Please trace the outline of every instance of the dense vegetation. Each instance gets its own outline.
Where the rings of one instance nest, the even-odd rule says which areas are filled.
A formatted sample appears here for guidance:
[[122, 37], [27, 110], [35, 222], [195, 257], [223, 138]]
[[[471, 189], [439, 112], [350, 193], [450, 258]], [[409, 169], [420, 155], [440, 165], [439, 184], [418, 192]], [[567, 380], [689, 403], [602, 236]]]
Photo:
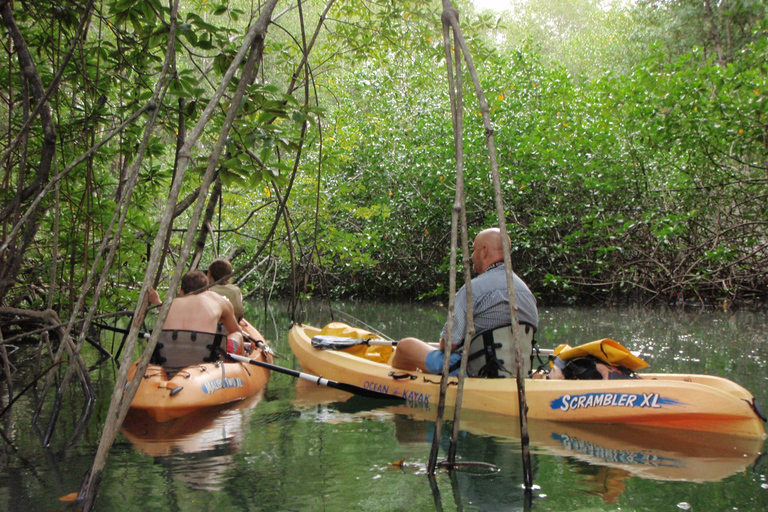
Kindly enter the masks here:
[[[739, 10], [719, 12], [716, 20], [701, 10], [700, 2], [640, 5], [629, 11], [580, 11], [594, 24], [569, 25], [554, 11], [572, 3], [544, 2], [533, 12], [560, 20], [551, 33], [530, 36], [514, 43], [491, 44], [520, 32], [521, 19], [505, 28], [504, 18], [479, 17], [472, 42], [495, 127], [516, 268], [546, 301], [650, 299], [672, 302], [765, 299], [766, 239], [765, 41], [761, 5], [738, 3]], [[436, 42], [414, 58], [413, 52], [387, 57], [377, 66], [360, 66], [342, 80], [343, 91], [356, 91], [363, 100], [346, 107], [334, 121], [340, 135], [334, 143], [346, 157], [339, 193], [328, 199], [327, 216], [339, 209], [350, 213], [345, 223], [323, 223], [324, 238], [356, 252], [343, 259], [334, 251], [324, 267], [341, 291], [412, 295], [444, 293], [449, 206], [451, 199], [452, 151], [445, 84], [439, 78], [441, 59]], [[483, 126], [468, 120], [465, 144], [468, 181], [467, 211], [472, 225], [478, 227], [495, 223]], [[684, 27], [699, 26], [702, 16], [714, 23], [694, 44], [680, 48], [676, 29], [691, 37]], [[467, 119], [477, 118], [477, 105], [467, 99]], [[719, 43], [715, 33], [728, 28], [728, 43]]]
[[[99, 283], [103, 287], [94, 306], [101, 312], [134, 307], [178, 161], [177, 153], [194, 127], [199, 130], [184, 175], [158, 283], [164, 287], [182, 250], [183, 231], [200, 232], [188, 264], [195, 267], [222, 253], [234, 256], [240, 285], [256, 294], [372, 295], [404, 298], [445, 297], [455, 165], [438, 2], [388, 1], [281, 3], [274, 12], [255, 81], [247, 86], [232, 129], [221, 131], [240, 78], [237, 74], [207, 120], [199, 121], [241, 44], [246, 28], [261, 11], [261, 1], [183, 1], [174, 27], [169, 5], [159, 1], [31, 2], [2, 2], [4, 62], [0, 69], [3, 243], [0, 249], [0, 302], [7, 307], [71, 314], [79, 296], [87, 303]], [[528, 0], [511, 13], [474, 13], [469, 2], [455, 2], [491, 109], [515, 267], [544, 302], [643, 300], [745, 303], [766, 300], [768, 266], [766, 191], [768, 166], [765, 4], [751, 0], [608, 3], [595, 0]], [[485, 137], [471, 88], [465, 88], [465, 156], [470, 233], [495, 223]], [[203, 189], [206, 207], [195, 225], [193, 208], [206, 166], [214, 164], [213, 187]], [[217, 140], [222, 146], [220, 158], [211, 160]], [[176, 46], [166, 59], [171, 29]]]

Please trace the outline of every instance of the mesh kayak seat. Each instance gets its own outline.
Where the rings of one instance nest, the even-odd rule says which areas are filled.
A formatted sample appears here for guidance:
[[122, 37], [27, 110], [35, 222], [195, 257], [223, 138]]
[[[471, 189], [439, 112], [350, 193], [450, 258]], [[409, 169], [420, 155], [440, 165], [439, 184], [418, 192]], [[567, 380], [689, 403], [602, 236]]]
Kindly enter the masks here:
[[183, 368], [193, 365], [214, 362], [219, 360], [219, 350], [222, 345], [222, 341], [227, 337], [223, 334], [181, 330], [162, 330], [150, 362], [162, 366], [170, 378]]
[[[492, 329], [475, 335], [470, 344], [470, 350], [467, 369], [467, 376], [472, 377], [497, 378], [516, 378], [516, 367], [515, 346], [511, 324]], [[524, 365], [524, 375], [530, 374], [535, 331], [535, 327], [525, 322], [520, 322], [520, 329], [522, 329], [521, 346], [521, 353]]]

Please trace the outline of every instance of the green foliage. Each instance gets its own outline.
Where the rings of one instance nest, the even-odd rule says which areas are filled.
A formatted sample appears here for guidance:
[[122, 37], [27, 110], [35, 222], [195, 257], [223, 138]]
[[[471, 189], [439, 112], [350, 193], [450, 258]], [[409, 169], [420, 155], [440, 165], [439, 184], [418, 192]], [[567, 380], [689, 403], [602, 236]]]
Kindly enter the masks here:
[[[765, 249], [753, 250], [758, 231], [764, 230], [765, 202], [759, 193], [765, 149], [759, 138], [764, 123], [765, 47], [761, 38], [741, 49], [741, 59], [726, 67], [697, 49], [677, 59], [657, 48], [645, 57], [614, 52], [603, 53], [596, 65], [614, 59], [613, 69], [623, 71], [622, 55], [631, 72], [593, 72], [596, 77], [575, 76], [543, 55], [533, 39], [505, 54], [469, 34], [472, 54], [484, 56], [477, 64], [495, 128], [495, 141], [516, 269], [542, 297], [552, 301], [605, 300], [641, 293], [672, 302], [687, 297], [752, 297], [766, 286], [762, 278], [743, 269], [765, 267]], [[430, 60], [428, 52], [408, 61], [380, 63], [375, 55], [341, 79], [337, 97], [345, 91], [355, 106], [343, 103], [332, 120], [336, 129], [330, 150], [341, 147], [346, 153], [333, 157], [340, 171], [337, 180], [327, 174], [324, 189], [337, 192], [323, 206], [334, 225], [381, 240], [381, 252], [375, 252], [376, 265], [364, 272], [344, 270], [332, 257], [322, 265], [344, 284], [337, 293], [390, 293], [422, 297], [445, 291], [449, 224], [454, 170], [452, 138], [444, 80], [425, 83], [415, 76], [440, 76], [442, 62]], [[465, 89], [465, 160], [468, 214], [473, 231], [496, 223], [485, 141], [472, 92]], [[594, 12], [590, 15], [615, 34], [624, 29], [639, 12]], [[391, 215], [348, 218], [357, 206], [387, 204]], [[488, 26], [488, 17], [467, 20], [470, 29]], [[331, 246], [335, 239], [321, 227], [323, 240]], [[584, 34], [599, 32], [583, 27]]]
[[[530, 0], [512, 14], [473, 13], [468, 2], [458, 2], [461, 24], [489, 109], [515, 268], [543, 300], [562, 302], [632, 298], [731, 300], [763, 298], [766, 290], [765, 201], [767, 67], [764, 6], [759, 2], [642, 2], [609, 8], [594, 0]], [[280, 15], [268, 33], [258, 80], [247, 89], [217, 168], [223, 187], [222, 202], [212, 221], [216, 233], [202, 260], [242, 248], [249, 257], [264, 246], [264, 267], [241, 283], [247, 291], [317, 294], [444, 298], [448, 287], [450, 228], [456, 169], [439, 2], [388, 0], [381, 2], [336, 2], [314, 41], [306, 72], [298, 67], [325, 2], [307, 2]], [[124, 232], [110, 277], [114, 289], [102, 300], [105, 308], [131, 305], [175, 168], [175, 147], [181, 123], [190, 131], [230, 65], [254, 13], [250, 3], [192, 1], [180, 6], [173, 76], [143, 160]], [[56, 169], [63, 169], [151, 98], [167, 47], [169, 6], [157, 1], [112, 0], [101, 5], [50, 99], [57, 137]], [[47, 289], [57, 302], [74, 300], [110, 223], [143, 136], [146, 114], [73, 170], [60, 182], [59, 195], [45, 196], [37, 234], [7, 304], [43, 306]], [[464, 169], [470, 235], [496, 222], [486, 136], [470, 75], [463, 69]], [[83, 12], [32, 0], [13, 12], [45, 86], [53, 81]], [[3, 175], [0, 202], [4, 208], [35, 181], [44, 139], [40, 123], [32, 123], [24, 146], [15, 148]], [[17, 59], [0, 68], [3, 153], [23, 123], [25, 95]], [[192, 166], [184, 176], [182, 197], [195, 191], [220, 132], [239, 77], [230, 86], [192, 154]], [[190, 212], [175, 218], [167, 269], [174, 263]], [[8, 231], [25, 205], [4, 220]], [[58, 276], [51, 284], [52, 263]]]
[[[50, 98], [57, 138], [57, 170], [63, 169], [151, 98], [167, 45], [169, 4], [156, 1], [117, 0], [101, 4]], [[164, 207], [163, 198], [173, 175], [176, 137], [182, 117], [187, 127], [192, 126], [235, 52], [244, 26], [244, 11], [237, 6], [196, 2], [180, 12], [174, 78], [159, 110], [158, 127], [150, 136], [128, 215], [128, 232], [122, 234], [113, 275], [113, 286], [131, 288], [140, 278], [148, 249], [157, 229], [156, 219]], [[43, 199], [44, 216], [39, 227], [35, 250], [28, 253], [28, 265], [24, 266], [7, 303], [44, 307], [44, 296], [29, 292], [46, 288], [55, 296], [59, 287], [66, 288], [71, 302], [86, 278], [98, 247], [114, 214], [117, 197], [124, 192], [128, 170], [134, 164], [144, 131], [142, 116], [61, 180], [59, 200], [51, 193]], [[280, 151], [295, 152], [298, 129], [306, 118], [317, 116], [317, 109], [308, 109], [274, 85], [262, 84], [250, 88], [242, 105], [243, 114], [229, 145], [230, 153], [220, 170], [223, 182], [248, 187], [267, 180], [285, 184], [288, 168], [275, 155]], [[44, 88], [54, 79], [82, 14], [82, 5], [64, 9], [45, 2], [28, 2], [23, 9], [13, 9], [13, 16], [30, 51]], [[2, 207], [11, 207], [17, 191], [35, 184], [35, 171], [41, 160], [41, 124], [33, 121], [25, 145], [15, 147], [0, 190]], [[25, 96], [29, 95], [14, 54], [2, 68], [4, 105], [0, 111], [4, 117], [3, 153], [23, 122]], [[193, 159], [204, 163], [216, 139], [228, 104], [221, 104], [221, 113], [207, 126]], [[192, 192], [198, 183], [196, 173], [189, 173], [181, 194]], [[28, 206], [24, 204], [3, 222], [9, 227]], [[109, 310], [116, 306], [110, 292], [103, 302]], [[136, 302], [130, 295], [117, 299], [121, 306]], [[57, 262], [57, 278], [50, 282], [51, 262]], [[65, 311], [67, 305], [57, 299], [52, 302]], [[176, 223], [183, 226], [185, 214]]]

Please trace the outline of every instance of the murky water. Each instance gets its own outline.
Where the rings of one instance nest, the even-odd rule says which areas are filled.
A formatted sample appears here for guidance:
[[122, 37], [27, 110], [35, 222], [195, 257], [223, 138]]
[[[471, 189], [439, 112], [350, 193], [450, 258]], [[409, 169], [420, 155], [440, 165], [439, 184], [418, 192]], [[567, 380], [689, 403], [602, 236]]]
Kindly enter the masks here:
[[[193, 415], [160, 425], [131, 414], [111, 452], [96, 508], [103, 511], [276, 511], [454, 511], [525, 510], [518, 421], [491, 415], [464, 414], [458, 446], [459, 460], [489, 463], [498, 469], [470, 466], [451, 473], [441, 470], [433, 481], [425, 474], [434, 430], [434, 413], [370, 401], [274, 374], [264, 392], [235, 406]], [[532, 509], [542, 511], [587, 510], [655, 511], [663, 510], [720, 511], [768, 511], [768, 462], [763, 441], [633, 427], [568, 425], [531, 421], [530, 428], [534, 482]], [[641, 353], [655, 371], [722, 375], [747, 387], [768, 409], [768, 321], [762, 312], [684, 312], [663, 310], [542, 308], [538, 339], [542, 346], [574, 345], [608, 336]], [[28, 393], [14, 405], [14, 414], [0, 423], [6, 439], [0, 472], [0, 511], [58, 510], [67, 506], [57, 498], [76, 491], [93, 457], [116, 371], [112, 362], [95, 365], [97, 354], [88, 354], [98, 404], [87, 422], [83, 422], [76, 385], [56, 426], [50, 448], [40, 448], [46, 421], [30, 427], [34, 394]], [[336, 302], [332, 311], [325, 305], [306, 306], [301, 320], [316, 326], [334, 320], [363, 323], [396, 339], [407, 335], [435, 341], [444, 320], [444, 309], [434, 306]], [[286, 337], [290, 321], [283, 309], [255, 304], [248, 314], [283, 357], [275, 362], [294, 367]], [[441, 438], [442, 458], [449, 442]]]

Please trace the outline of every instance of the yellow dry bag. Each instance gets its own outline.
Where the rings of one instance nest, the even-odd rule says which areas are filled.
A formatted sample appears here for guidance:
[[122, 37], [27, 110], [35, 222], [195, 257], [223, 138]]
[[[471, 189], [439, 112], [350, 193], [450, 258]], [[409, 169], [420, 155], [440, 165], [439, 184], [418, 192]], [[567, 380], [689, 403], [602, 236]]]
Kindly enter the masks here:
[[563, 360], [567, 360], [585, 357], [592, 356], [609, 365], [623, 367], [633, 371], [639, 369], [647, 367], [649, 364], [633, 354], [627, 349], [619, 343], [611, 339], [606, 338], [580, 345], [576, 347], [571, 347], [567, 344], [558, 346], [552, 354]]

